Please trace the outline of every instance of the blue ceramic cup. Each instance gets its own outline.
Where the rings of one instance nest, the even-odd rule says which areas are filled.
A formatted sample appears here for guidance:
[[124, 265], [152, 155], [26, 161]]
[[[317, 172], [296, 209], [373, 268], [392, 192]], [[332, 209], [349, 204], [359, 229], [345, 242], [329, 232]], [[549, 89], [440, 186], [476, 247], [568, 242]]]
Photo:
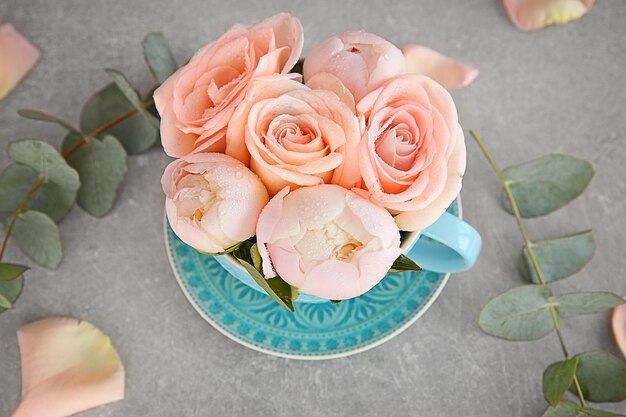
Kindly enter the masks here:
[[[478, 256], [481, 246], [481, 237], [473, 227], [452, 214], [445, 212], [435, 223], [420, 232], [402, 233], [401, 240], [401, 246], [403, 253], [414, 261], [424, 269], [436, 272], [459, 272], [467, 270], [472, 267]], [[260, 292], [266, 293], [244, 269], [231, 254], [215, 257], [222, 267], [243, 283]], [[329, 300], [301, 292], [296, 302], [313, 303], [325, 302]]]

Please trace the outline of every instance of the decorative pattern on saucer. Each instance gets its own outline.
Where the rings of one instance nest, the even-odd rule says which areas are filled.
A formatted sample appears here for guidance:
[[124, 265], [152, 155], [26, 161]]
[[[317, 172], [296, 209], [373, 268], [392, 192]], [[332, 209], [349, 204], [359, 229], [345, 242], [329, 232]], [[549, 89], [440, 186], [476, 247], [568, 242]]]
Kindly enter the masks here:
[[[288, 312], [273, 301], [270, 297], [247, 286], [227, 273], [213, 257], [201, 254], [181, 241], [167, 224], [167, 245], [172, 266], [183, 291], [197, 311], [216, 328], [235, 341], [259, 351], [280, 356], [302, 359], [326, 359], [353, 354], [378, 345], [398, 334], [419, 317], [431, 304], [444, 286], [449, 275], [427, 271], [389, 274], [374, 288], [360, 297], [343, 301], [339, 304], [324, 303], [312, 304], [295, 302], [295, 313]], [[459, 217], [458, 203], [454, 202], [447, 210]]]

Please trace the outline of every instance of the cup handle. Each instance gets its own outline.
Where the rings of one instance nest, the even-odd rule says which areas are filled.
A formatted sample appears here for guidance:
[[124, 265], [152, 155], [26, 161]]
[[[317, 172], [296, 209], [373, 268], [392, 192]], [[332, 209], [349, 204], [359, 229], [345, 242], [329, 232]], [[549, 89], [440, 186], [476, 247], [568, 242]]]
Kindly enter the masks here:
[[471, 268], [477, 259], [482, 244], [480, 235], [472, 226], [448, 212], [444, 212], [436, 222], [424, 229], [414, 245], [405, 254], [425, 270], [436, 272], [458, 272], [465, 271]]

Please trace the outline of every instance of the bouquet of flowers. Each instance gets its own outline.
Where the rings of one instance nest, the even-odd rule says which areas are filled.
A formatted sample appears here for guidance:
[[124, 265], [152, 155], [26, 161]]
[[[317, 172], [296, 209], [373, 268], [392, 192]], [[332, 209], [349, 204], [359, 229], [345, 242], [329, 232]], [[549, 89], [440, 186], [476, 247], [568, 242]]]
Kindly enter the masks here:
[[368, 291], [391, 271], [416, 270], [420, 267], [402, 254], [400, 231], [417, 232], [432, 224], [458, 196], [466, 164], [465, 143], [454, 102], [446, 89], [467, 84], [477, 75], [477, 71], [421, 46], [413, 45], [400, 49], [384, 39], [363, 31], [347, 32], [327, 39], [315, 47], [303, 62], [299, 60], [303, 44], [303, 31], [299, 20], [283, 12], [251, 26], [237, 25], [203, 48], [156, 90], [153, 97], [161, 119], [161, 138], [166, 153], [177, 159], [167, 167], [162, 178], [169, 224], [182, 241], [206, 254], [229, 255], [230, 262], [238, 262], [276, 301], [289, 308], [300, 292], [335, 301], [356, 297]]

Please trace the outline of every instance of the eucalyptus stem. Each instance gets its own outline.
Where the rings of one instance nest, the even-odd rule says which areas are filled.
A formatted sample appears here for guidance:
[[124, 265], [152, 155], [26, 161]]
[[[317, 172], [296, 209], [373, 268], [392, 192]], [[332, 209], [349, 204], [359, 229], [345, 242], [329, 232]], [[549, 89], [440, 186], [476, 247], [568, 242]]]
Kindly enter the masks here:
[[[12, 215], [11, 221], [6, 229], [0, 248], [0, 261], [1, 261], [7, 246], [15, 225], [20, 214], [23, 212], [34, 193], [43, 185], [45, 179], [42, 175], [36, 182]], [[133, 109], [125, 113], [124, 113], [105, 123], [101, 126], [88, 133], [87, 136], [92, 136], [94, 137], [108, 130], [114, 126], [124, 121], [138, 113], [138, 109]], [[66, 159], [74, 153], [87, 142], [84, 138], [61, 155]], [[154, 100], [150, 99], [142, 103], [147, 108], [154, 106]]]
[[42, 175], [35, 183], [33, 187], [24, 198], [18, 207], [13, 214], [10, 222], [6, 230], [2, 244], [0, 248], [0, 260], [2, 259], [6, 249], [8, 242], [10, 236], [13, 230], [19, 216], [24, 210], [34, 193], [43, 185], [45, 179]]
[[[546, 282], [534, 252], [532, 243], [525, 229], [519, 209], [508, 183], [504, 177], [501, 170], [489, 152], [481, 138], [477, 135], [475, 131], [471, 130], [469, 131], [482, 151], [498, 178], [502, 186], [506, 196], [510, 204], [529, 257], [538, 278], [540, 285], [547, 286]], [[549, 305], [549, 309], [557, 336], [565, 359], [571, 359], [563, 338], [557, 312], [553, 305]], [[576, 375], [574, 375], [573, 380], [581, 406], [586, 408], [586, 402]]]
[[[87, 136], [94, 137], [99, 135], [113, 127], [118, 124], [124, 121], [138, 113], [138, 109], [133, 109], [125, 113], [119, 115], [113, 119], [105, 123], [87, 134]], [[62, 157], [67, 158], [77, 151], [81, 147], [87, 142], [83, 139], [78, 142], [71, 148], [64, 153]], [[146, 108], [152, 107], [155, 104], [153, 98], [142, 103]]]

